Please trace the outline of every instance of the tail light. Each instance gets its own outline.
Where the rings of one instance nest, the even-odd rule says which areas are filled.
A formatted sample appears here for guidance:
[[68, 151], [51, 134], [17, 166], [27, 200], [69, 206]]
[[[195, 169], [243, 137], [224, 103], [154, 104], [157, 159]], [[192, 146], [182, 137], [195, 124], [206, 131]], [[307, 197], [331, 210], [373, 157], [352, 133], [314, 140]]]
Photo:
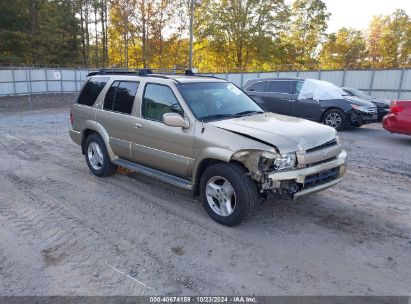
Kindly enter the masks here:
[[70, 113], [70, 118], [71, 126], [73, 126], [74, 120], [73, 114], [71, 110]]
[[398, 113], [403, 111], [404, 109], [404, 107], [400, 105], [397, 101], [392, 101], [390, 107], [390, 112], [393, 113]]

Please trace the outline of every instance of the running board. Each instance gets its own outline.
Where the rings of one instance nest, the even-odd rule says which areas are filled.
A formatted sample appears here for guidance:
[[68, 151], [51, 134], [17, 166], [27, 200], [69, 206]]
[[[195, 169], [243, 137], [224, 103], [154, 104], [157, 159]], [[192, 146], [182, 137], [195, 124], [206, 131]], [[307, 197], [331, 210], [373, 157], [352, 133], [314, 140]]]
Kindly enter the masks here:
[[166, 173], [162, 171], [141, 165], [125, 160], [121, 159], [117, 159], [112, 161], [115, 164], [122, 167], [132, 170], [132, 171], [146, 175], [168, 183], [181, 188], [189, 190], [192, 190], [193, 188], [191, 181]]

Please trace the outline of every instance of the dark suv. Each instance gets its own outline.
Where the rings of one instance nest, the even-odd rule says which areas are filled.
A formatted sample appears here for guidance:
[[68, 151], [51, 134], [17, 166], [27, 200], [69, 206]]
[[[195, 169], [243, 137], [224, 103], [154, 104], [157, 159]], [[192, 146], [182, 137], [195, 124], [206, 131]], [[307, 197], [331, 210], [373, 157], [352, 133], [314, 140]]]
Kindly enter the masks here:
[[259, 79], [249, 80], [243, 88], [246, 93], [251, 97], [264, 109], [269, 112], [273, 112], [307, 119], [323, 123], [336, 129], [341, 130], [349, 126], [360, 126], [377, 120], [377, 109], [374, 104], [359, 97], [351, 96], [338, 87], [330, 83], [323, 81], [310, 79], [292, 78], [267, 78], [265, 79]]

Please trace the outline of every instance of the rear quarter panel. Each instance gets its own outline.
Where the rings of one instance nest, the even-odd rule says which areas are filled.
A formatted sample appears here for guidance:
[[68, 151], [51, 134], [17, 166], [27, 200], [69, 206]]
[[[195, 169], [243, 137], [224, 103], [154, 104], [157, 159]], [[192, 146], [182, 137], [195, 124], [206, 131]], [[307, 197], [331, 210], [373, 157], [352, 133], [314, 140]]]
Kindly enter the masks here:
[[84, 124], [88, 121], [90, 120], [95, 121], [96, 111], [95, 107], [86, 106], [78, 104], [74, 104], [71, 109], [73, 117], [73, 124], [72, 128], [77, 131], [82, 132], [84, 129]]

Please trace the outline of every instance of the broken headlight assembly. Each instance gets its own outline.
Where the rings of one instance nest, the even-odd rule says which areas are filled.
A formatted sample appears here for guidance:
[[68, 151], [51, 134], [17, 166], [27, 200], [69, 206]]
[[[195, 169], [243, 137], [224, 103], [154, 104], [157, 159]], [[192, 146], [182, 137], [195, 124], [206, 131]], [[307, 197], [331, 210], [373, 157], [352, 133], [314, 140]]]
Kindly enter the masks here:
[[294, 168], [296, 165], [296, 157], [295, 153], [288, 153], [279, 155], [277, 154], [265, 153], [260, 156], [259, 167], [261, 171], [280, 171]]
[[285, 170], [294, 168], [296, 164], [296, 157], [295, 153], [286, 153], [288, 154], [283, 154], [279, 157], [273, 160], [273, 169], [277, 171]]

